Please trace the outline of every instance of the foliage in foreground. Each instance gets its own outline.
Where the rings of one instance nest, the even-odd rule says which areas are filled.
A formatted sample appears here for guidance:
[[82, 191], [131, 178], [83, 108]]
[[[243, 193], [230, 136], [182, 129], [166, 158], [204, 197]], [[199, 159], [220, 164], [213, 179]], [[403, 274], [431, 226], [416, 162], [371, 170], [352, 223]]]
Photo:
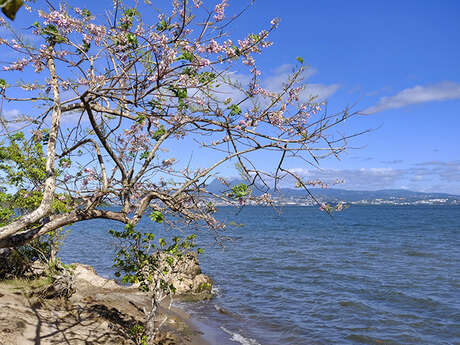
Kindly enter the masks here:
[[[2, 147], [0, 151], [0, 166], [6, 186], [0, 195], [1, 207], [0, 248], [17, 248], [47, 234], [55, 243], [55, 232], [72, 223], [99, 218], [117, 221], [126, 225], [124, 232], [112, 234], [133, 245], [120, 252], [116, 264], [126, 281], [139, 283], [142, 289], [151, 289], [154, 308], [158, 299], [155, 295], [172, 289], [159, 273], [171, 268], [160, 266], [155, 258], [152, 234], [138, 232], [136, 226], [144, 214], [150, 214], [152, 221], [174, 228], [188, 226], [205, 227], [214, 231], [224, 230], [225, 224], [214, 218], [216, 201], [240, 206], [247, 203], [270, 204], [269, 185], [277, 186], [283, 178], [291, 179], [308, 192], [308, 187], [319, 182], [305, 180], [291, 168], [300, 162], [316, 166], [322, 158], [339, 155], [346, 147], [348, 137], [340, 134], [346, 120], [353, 115], [347, 108], [337, 113], [328, 113], [324, 101], [307, 93], [302, 80], [306, 69], [302, 58], [298, 58], [284, 82], [274, 89], [267, 89], [255, 58], [273, 44], [268, 38], [278, 25], [278, 18], [267, 24], [267, 29], [231, 39], [225, 31], [241, 14], [228, 16], [228, 0], [207, 6], [200, 1], [174, 0], [169, 7], [160, 11], [147, 0], [144, 5], [136, 1], [116, 1], [107, 18], [96, 18], [91, 10], [41, 2], [25, 7], [30, 13], [32, 25], [19, 34], [0, 16], [0, 26], [12, 30], [12, 35], [0, 39], [0, 46], [13, 52], [14, 60], [2, 68], [8, 76], [0, 80], [1, 107], [7, 103], [26, 110], [13, 117], [0, 116]], [[206, 187], [222, 168], [233, 163], [246, 182], [233, 187], [221, 179], [228, 190], [216, 195]], [[159, 243], [166, 254], [178, 258], [189, 250], [190, 238], [174, 240], [171, 246]], [[154, 331], [153, 319], [149, 316], [147, 333], [150, 338]], [[264, 190], [257, 194], [251, 191], [261, 185]], [[106, 208], [106, 204], [118, 204], [119, 208]], [[24, 39], [27, 35], [34, 35], [30, 43]], [[32, 68], [34, 75], [22, 73]], [[198, 162], [193, 156], [198, 151]]]

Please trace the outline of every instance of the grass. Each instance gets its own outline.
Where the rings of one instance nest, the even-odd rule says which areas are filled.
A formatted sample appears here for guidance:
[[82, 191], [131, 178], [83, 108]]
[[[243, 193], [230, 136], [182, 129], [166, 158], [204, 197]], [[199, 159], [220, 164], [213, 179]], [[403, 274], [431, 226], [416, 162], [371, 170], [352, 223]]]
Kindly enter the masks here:
[[30, 292], [34, 290], [43, 288], [52, 284], [52, 279], [49, 277], [40, 277], [33, 279], [17, 278], [4, 280], [0, 281], [0, 288], [3, 288], [11, 290], [16, 291]]

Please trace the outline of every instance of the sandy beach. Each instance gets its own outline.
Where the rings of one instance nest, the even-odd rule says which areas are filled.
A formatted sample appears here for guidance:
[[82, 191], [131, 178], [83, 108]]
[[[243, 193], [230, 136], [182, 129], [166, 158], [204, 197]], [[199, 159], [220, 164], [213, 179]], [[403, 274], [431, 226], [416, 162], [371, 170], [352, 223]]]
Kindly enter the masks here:
[[[61, 344], [135, 344], [130, 333], [136, 323], [142, 322], [144, 315], [141, 307], [149, 305], [148, 297], [134, 288], [119, 286], [114, 280], [108, 280], [97, 275], [90, 266], [78, 265], [75, 271], [75, 283], [76, 291], [69, 299], [55, 298], [46, 298], [34, 292], [38, 289], [28, 282], [14, 281], [6, 281], [0, 282], [0, 345], [23, 345], [32, 344], [36, 345]], [[164, 321], [157, 338], [157, 343], [163, 345], [212, 345], [202, 337], [202, 333], [191, 320], [189, 315], [184, 311], [165, 303], [161, 308], [158, 321]]]

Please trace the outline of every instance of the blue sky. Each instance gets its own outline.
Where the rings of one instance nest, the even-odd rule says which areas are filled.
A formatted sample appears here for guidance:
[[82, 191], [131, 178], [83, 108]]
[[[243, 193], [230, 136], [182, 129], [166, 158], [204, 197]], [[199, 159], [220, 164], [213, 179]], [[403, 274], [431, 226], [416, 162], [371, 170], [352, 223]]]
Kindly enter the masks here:
[[327, 1], [284, 1], [281, 6], [279, 1], [257, 1], [244, 17], [245, 21], [238, 29], [249, 30], [275, 15], [283, 19], [279, 28], [272, 37], [275, 44], [265, 55], [263, 63], [266, 72], [273, 71], [277, 65], [293, 63], [296, 56], [302, 56], [315, 72], [308, 81], [314, 84], [321, 84], [327, 92], [330, 106], [338, 109], [343, 106], [357, 102], [355, 109], [371, 114], [356, 119], [349, 125], [351, 129], [371, 128], [375, 130], [354, 140], [352, 145], [361, 149], [350, 150], [343, 156], [341, 161], [329, 160], [322, 163], [323, 171], [305, 171], [305, 175], [326, 178], [340, 177], [346, 179], [343, 188], [355, 189], [406, 188], [421, 191], [440, 191], [460, 194], [460, 44], [460, 22], [457, 17], [460, 12], [460, 1]]
[[[229, 30], [236, 37], [265, 28], [273, 17], [281, 17], [280, 26], [271, 37], [275, 44], [257, 59], [267, 81], [279, 78], [284, 66], [296, 63], [296, 57], [301, 56], [310, 67], [307, 80], [312, 90], [327, 98], [331, 109], [337, 110], [347, 105], [356, 103], [354, 109], [367, 114], [356, 118], [347, 125], [350, 131], [374, 129], [369, 133], [354, 139], [350, 144], [357, 149], [350, 149], [339, 160], [329, 159], [322, 162], [322, 171], [299, 165], [290, 167], [309, 179], [317, 177], [328, 180], [344, 179], [345, 183], [341, 188], [370, 190], [390, 188], [406, 188], [419, 191], [436, 191], [460, 194], [460, 153], [459, 144], [460, 122], [460, 24], [458, 17], [460, 10], [459, 1], [322, 1], [291, 1], [257, 0]], [[233, 0], [226, 13], [234, 13], [243, 7], [246, 1]], [[19, 13], [15, 25], [25, 24], [26, 13]], [[109, 7], [113, 1], [104, 0], [97, 3], [101, 14], [105, 3]], [[81, 1], [67, 1], [71, 5], [83, 6]], [[232, 170], [223, 170], [223, 174], [232, 175]], [[13, 112], [15, 108], [10, 106], [6, 111]]]

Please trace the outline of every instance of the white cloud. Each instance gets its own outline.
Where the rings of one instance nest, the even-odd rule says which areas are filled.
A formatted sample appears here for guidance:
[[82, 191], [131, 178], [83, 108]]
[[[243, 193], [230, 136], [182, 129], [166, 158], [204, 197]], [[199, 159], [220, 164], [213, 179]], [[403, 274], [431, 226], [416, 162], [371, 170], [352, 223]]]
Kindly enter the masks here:
[[[369, 168], [347, 169], [316, 169], [294, 168], [289, 170], [307, 180], [319, 180], [332, 186], [338, 180], [344, 180], [344, 184], [337, 185], [336, 188], [343, 188], [351, 190], [376, 190], [383, 189], [402, 188], [401, 186], [407, 185], [409, 189], [419, 191], [430, 191], [443, 192], [460, 195], [460, 160], [452, 161], [430, 161], [413, 164], [405, 168]], [[285, 181], [288, 185], [293, 181]]]
[[[231, 98], [235, 102], [239, 102], [247, 95], [236, 87], [234, 87], [240, 85], [243, 90], [247, 89], [247, 85], [251, 82], [251, 77], [245, 74], [233, 72], [223, 72], [222, 79], [219, 87], [214, 90], [214, 97], [221, 101], [227, 98]], [[299, 84], [305, 84], [305, 88], [300, 94], [300, 100], [306, 102], [315, 97], [314, 101], [323, 101], [332, 95], [340, 88], [340, 84], [333, 84], [329, 85], [313, 83], [306, 83], [307, 80], [317, 72], [312, 68], [307, 68], [300, 77]], [[284, 64], [275, 69], [271, 75], [261, 79], [260, 86], [272, 92], [278, 93], [282, 91], [284, 85], [288, 80], [293, 71], [294, 66], [289, 64]], [[228, 79], [234, 86], [228, 84]], [[264, 102], [261, 98], [260, 102]]]
[[320, 180], [325, 183], [332, 185], [334, 185], [337, 180], [343, 180], [344, 184], [339, 186], [342, 188], [358, 190], [365, 190], [386, 189], [396, 187], [398, 182], [406, 175], [406, 171], [400, 169], [384, 168], [371, 168], [349, 169], [311, 169], [295, 168], [289, 170], [308, 180]]
[[13, 131], [21, 129], [28, 125], [26, 116], [19, 110], [17, 109], [11, 109], [9, 110], [4, 110], [0, 115], [1, 118], [3, 123], [2, 124], [1, 128], [3, 131], [3, 124], [7, 127], [9, 131]]
[[325, 85], [321, 84], [307, 84], [305, 88], [301, 94], [301, 98], [306, 101], [307, 100], [312, 99], [310, 98], [315, 97], [315, 101], [321, 101], [325, 100], [334, 94], [340, 87], [340, 85], [338, 84]]
[[20, 111], [17, 109], [10, 109], [12, 110], [7, 110], [2, 112], [1, 116], [7, 120], [13, 120], [17, 118], [20, 114]]
[[[322, 84], [312, 84], [306, 83], [305, 88], [300, 95], [301, 100], [305, 102], [310, 100], [314, 97], [316, 101], [321, 101], [326, 99], [336, 92], [340, 88], [339, 84], [324, 85]], [[284, 82], [285, 84], [293, 70], [293, 65], [285, 64], [277, 68], [274, 72], [275, 73], [263, 81], [263, 87], [273, 92], [281, 92]], [[316, 70], [312, 68], [306, 68], [301, 77], [302, 81], [307, 81], [312, 75], [316, 74]]]
[[[225, 72], [222, 76], [222, 80], [219, 80], [221, 85], [214, 90], [213, 94], [220, 102], [228, 98], [232, 99], [234, 103], [240, 102], [246, 96], [244, 92], [238, 88], [240, 85], [243, 90], [246, 90], [251, 78], [247, 75], [239, 73]], [[228, 79], [232, 85], [227, 84]], [[197, 95], [200, 95], [199, 90]], [[193, 92], [190, 93], [193, 94]]]
[[435, 101], [441, 101], [453, 99], [460, 99], [460, 84], [458, 83], [445, 81], [440, 83], [424, 86], [419, 85], [412, 88], [405, 89], [393, 96], [387, 97], [382, 97], [377, 104], [368, 108], [363, 111], [364, 114], [371, 114], [388, 109], [394, 109], [404, 107], [412, 104], [416, 104]]

